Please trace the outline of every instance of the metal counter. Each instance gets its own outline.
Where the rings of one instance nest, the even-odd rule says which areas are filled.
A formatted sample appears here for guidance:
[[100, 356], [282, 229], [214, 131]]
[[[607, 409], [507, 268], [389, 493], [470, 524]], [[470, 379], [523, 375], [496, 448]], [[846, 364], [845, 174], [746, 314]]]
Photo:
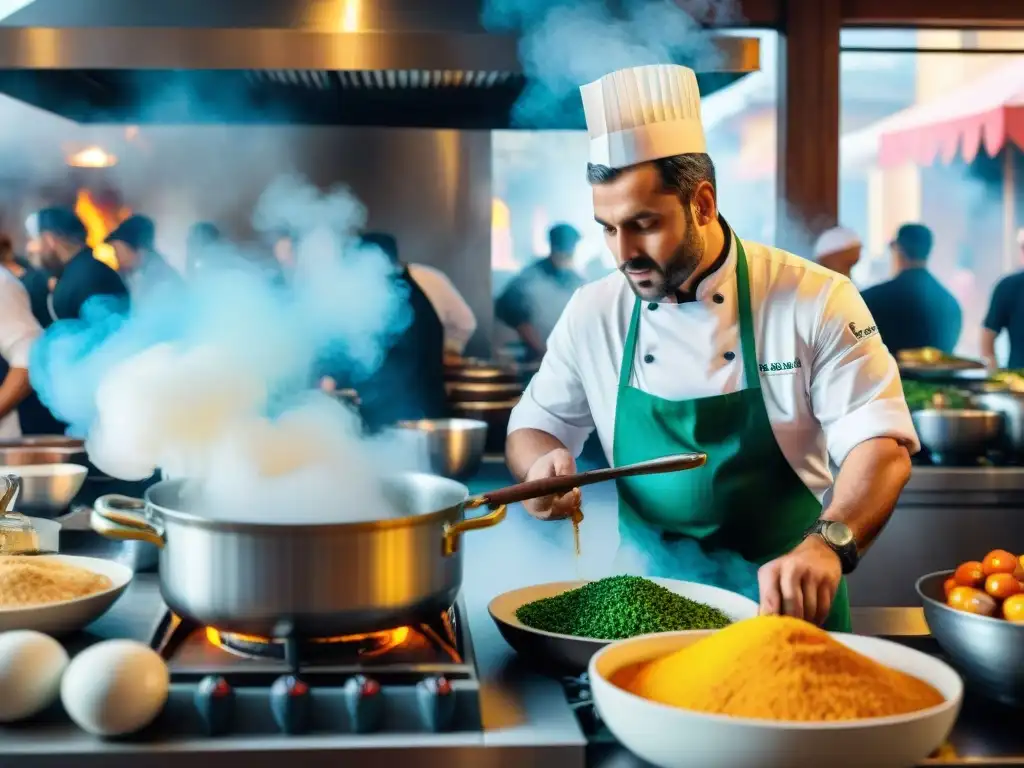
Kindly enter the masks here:
[[848, 580], [852, 605], [896, 607], [918, 604], [914, 586], [915, 580], [926, 573], [953, 568], [965, 560], [980, 560], [989, 551], [998, 548], [1024, 553], [1024, 468], [952, 468], [915, 466], [889, 523], [864, 557], [856, 572]]

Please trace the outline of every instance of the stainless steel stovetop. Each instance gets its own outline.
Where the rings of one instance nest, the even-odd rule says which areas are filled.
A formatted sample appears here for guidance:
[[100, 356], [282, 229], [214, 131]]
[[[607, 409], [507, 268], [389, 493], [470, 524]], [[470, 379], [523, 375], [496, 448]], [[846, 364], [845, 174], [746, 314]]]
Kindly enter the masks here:
[[[0, 728], [0, 765], [4, 768], [193, 768], [240, 766], [247, 768], [280, 768], [283, 761], [294, 761], [305, 768], [351, 765], [422, 767], [534, 765], [540, 768], [583, 768], [585, 742], [558, 683], [522, 673], [483, 614], [470, 622], [461, 602], [431, 626], [380, 633], [312, 649], [260, 648], [264, 655], [252, 655], [251, 638], [226, 637], [198, 628], [169, 626], [155, 575], [137, 574], [127, 593], [87, 632], [63, 640], [72, 654], [102, 639], [129, 638], [156, 646], [171, 638], [164, 649], [171, 672], [171, 689], [166, 708], [151, 726], [125, 739], [101, 739], [81, 731], [57, 705], [36, 719]], [[485, 648], [483, 661], [470, 638], [469, 623]], [[489, 706], [482, 705], [486, 688]], [[486, 684], [480, 668], [488, 669]]]

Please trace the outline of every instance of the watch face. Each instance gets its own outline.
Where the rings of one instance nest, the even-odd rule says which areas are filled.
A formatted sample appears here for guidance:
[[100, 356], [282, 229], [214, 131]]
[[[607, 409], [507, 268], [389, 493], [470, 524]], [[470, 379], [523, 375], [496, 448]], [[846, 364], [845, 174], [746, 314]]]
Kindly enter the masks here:
[[841, 522], [830, 521], [824, 528], [822, 532], [829, 543], [835, 547], [842, 548], [847, 546], [853, 542], [853, 535], [852, 530], [845, 524]]

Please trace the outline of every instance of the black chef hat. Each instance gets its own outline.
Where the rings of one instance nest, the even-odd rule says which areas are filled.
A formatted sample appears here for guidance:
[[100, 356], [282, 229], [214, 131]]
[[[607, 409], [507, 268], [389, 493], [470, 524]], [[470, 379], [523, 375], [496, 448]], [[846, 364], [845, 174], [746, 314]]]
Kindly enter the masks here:
[[155, 241], [155, 225], [150, 218], [140, 215], [133, 215], [123, 221], [106, 239], [107, 244], [119, 240], [135, 250], [146, 249], [153, 249]]
[[84, 242], [87, 237], [87, 231], [85, 226], [76, 214], [70, 209], [62, 207], [51, 207], [40, 210], [36, 218], [36, 224], [39, 234], [49, 233], [63, 239], [79, 242]]

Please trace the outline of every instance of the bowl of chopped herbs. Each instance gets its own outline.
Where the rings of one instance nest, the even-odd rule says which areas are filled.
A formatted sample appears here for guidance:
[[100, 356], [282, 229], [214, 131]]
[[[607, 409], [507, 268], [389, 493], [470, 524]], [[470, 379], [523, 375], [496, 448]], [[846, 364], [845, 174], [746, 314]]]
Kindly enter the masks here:
[[488, 610], [505, 640], [522, 657], [536, 667], [553, 674], [578, 674], [586, 671], [591, 657], [605, 646], [617, 640], [660, 632], [701, 631], [720, 629], [734, 622], [757, 615], [758, 605], [744, 596], [716, 587], [676, 580], [622, 575], [594, 581], [556, 582], [521, 588], [502, 594], [491, 601]]

